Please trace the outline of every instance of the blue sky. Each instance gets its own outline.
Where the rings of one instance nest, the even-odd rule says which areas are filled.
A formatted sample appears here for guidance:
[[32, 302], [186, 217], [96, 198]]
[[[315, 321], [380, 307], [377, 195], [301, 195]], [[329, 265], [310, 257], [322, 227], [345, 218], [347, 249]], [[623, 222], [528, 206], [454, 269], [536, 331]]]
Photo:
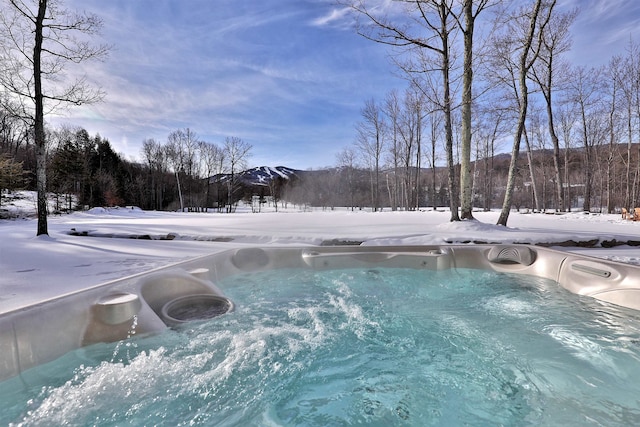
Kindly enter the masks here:
[[[250, 166], [287, 166], [300, 169], [317, 168], [334, 165], [337, 152], [354, 142], [356, 124], [365, 101], [373, 97], [381, 100], [392, 88], [404, 89], [406, 85], [388, 61], [386, 48], [357, 35], [339, 8], [330, 0], [67, 0], [67, 5], [96, 13], [105, 21], [100, 40], [114, 46], [106, 61], [84, 64], [84, 71], [106, 91], [106, 97], [101, 104], [74, 108], [61, 118], [49, 118], [53, 124], [67, 123], [84, 127], [92, 135], [98, 133], [109, 140], [116, 151], [130, 158], [138, 158], [142, 141], [150, 137], [164, 144], [170, 131], [189, 127], [203, 140], [219, 144], [228, 136], [239, 137], [253, 145]], [[640, 43], [640, 2], [633, 0], [560, 0], [562, 7], [579, 6], [582, 10], [573, 28], [574, 46], [569, 58], [582, 66], [605, 64], [614, 53], [623, 53], [631, 37]]]

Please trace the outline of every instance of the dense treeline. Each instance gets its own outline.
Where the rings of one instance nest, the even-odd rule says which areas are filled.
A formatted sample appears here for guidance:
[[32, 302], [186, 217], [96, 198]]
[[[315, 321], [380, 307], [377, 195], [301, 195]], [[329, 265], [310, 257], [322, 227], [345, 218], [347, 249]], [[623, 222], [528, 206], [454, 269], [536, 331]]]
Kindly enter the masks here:
[[[158, 207], [148, 193], [147, 182], [150, 178], [150, 174], [143, 165], [127, 161], [113, 150], [109, 141], [99, 136], [90, 136], [85, 129], [62, 128], [47, 131], [47, 178], [49, 197], [56, 199], [57, 210], [68, 210], [86, 206], [114, 206], [139, 204], [150, 209]], [[5, 190], [25, 189], [34, 190], [36, 185], [35, 156], [32, 136], [19, 120], [11, 120], [5, 114], [0, 131], [0, 155], [15, 165], [20, 164], [20, 170], [11, 170], [0, 168], [0, 182]], [[174, 188], [167, 184], [166, 198], [159, 206], [165, 209], [174, 199]], [[165, 180], [171, 179], [170, 174]]]
[[[191, 129], [178, 130], [169, 134], [164, 144], [150, 139], [144, 141], [141, 151], [142, 162], [129, 161], [114, 151], [109, 141], [98, 135], [92, 137], [85, 129], [64, 127], [58, 129], [47, 129], [47, 174], [48, 192], [56, 201], [57, 211], [96, 206], [119, 206], [132, 205], [151, 210], [205, 210], [212, 207], [231, 211], [240, 199], [251, 196], [235, 176], [245, 167], [252, 146], [236, 137], [227, 138], [222, 145], [201, 141]], [[0, 130], [0, 188], [4, 190], [35, 189], [36, 170], [33, 137], [21, 121], [3, 114]]]

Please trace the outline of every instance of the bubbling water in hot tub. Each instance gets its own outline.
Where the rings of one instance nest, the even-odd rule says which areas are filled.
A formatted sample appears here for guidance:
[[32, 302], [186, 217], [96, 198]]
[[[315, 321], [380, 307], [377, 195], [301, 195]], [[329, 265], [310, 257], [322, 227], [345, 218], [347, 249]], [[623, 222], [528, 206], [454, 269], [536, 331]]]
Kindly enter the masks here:
[[640, 319], [634, 312], [570, 294], [553, 281], [533, 277], [466, 269], [436, 271], [398, 268], [371, 267], [322, 271], [292, 268], [251, 272], [226, 277], [218, 283], [236, 309], [213, 319], [188, 323], [155, 335], [112, 344], [96, 344], [75, 351], [56, 361], [34, 369], [30, 376], [47, 379], [15, 394], [17, 379], [0, 384], [3, 404], [0, 422], [27, 425], [51, 424], [140, 425], [364, 425], [586, 425], [630, 425], [637, 419], [640, 388], [633, 379], [640, 375]]

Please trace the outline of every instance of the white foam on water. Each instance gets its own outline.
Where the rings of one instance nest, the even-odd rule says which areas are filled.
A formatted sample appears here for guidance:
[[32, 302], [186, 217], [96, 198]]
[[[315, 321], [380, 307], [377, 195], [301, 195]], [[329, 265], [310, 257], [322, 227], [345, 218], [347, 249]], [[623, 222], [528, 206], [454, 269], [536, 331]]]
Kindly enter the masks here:
[[[129, 350], [124, 354], [114, 354], [111, 362], [103, 362], [94, 367], [81, 367], [77, 369], [73, 378], [60, 386], [43, 388], [41, 398], [32, 400], [32, 407], [17, 426], [46, 425], [62, 425], [70, 420], [80, 424], [91, 423], [96, 414], [107, 418], [112, 411], [126, 411], [129, 417], [145, 411], [145, 406], [156, 405], [158, 401], [165, 400], [169, 409], [172, 399], [187, 393], [207, 400], [219, 395], [221, 389], [226, 389], [226, 394], [243, 393], [245, 388], [240, 385], [230, 392], [227, 382], [242, 378], [260, 378], [276, 375], [285, 375], [305, 369], [304, 360], [296, 356], [302, 353], [309, 354], [326, 343], [334, 335], [320, 317], [327, 310], [316, 307], [300, 307], [288, 309], [287, 315], [292, 321], [267, 319], [260, 323], [248, 325], [246, 330], [226, 330], [206, 331], [206, 322], [192, 331], [182, 332], [188, 334], [188, 341], [178, 344], [175, 349], [168, 350], [163, 347], [153, 350], [140, 352], [128, 361]], [[259, 398], [259, 391], [247, 397], [253, 399]]]
[[[286, 324], [293, 334], [296, 334], [303, 338], [305, 346], [309, 346], [313, 349], [321, 345], [333, 334], [321, 318], [326, 309], [321, 307], [295, 307], [287, 310], [287, 315], [295, 324]], [[290, 349], [295, 352], [300, 350], [298, 343], [290, 342], [294, 346]], [[301, 322], [308, 325], [307, 327], [295, 326]]]
[[103, 406], [107, 412], [118, 406], [134, 413], [136, 409], [131, 402], [141, 402], [150, 394], [155, 394], [155, 390], [162, 389], [164, 378], [179, 370], [165, 355], [165, 349], [162, 348], [148, 352], [142, 352], [127, 365], [119, 362], [103, 362], [95, 367], [78, 367], [74, 377], [61, 386], [56, 388], [44, 387], [41, 394], [47, 396], [40, 402], [31, 402], [34, 407], [29, 410], [23, 420], [14, 426], [50, 425], [68, 425], [70, 419], [78, 425], [92, 422], [91, 414], [99, 413]]
[[546, 328], [548, 334], [554, 339], [559, 342], [565, 347], [569, 349], [574, 356], [589, 363], [594, 367], [606, 373], [614, 372], [620, 378], [624, 378], [627, 376], [617, 365], [611, 356], [607, 354], [601, 345], [589, 338], [578, 333], [562, 327], [557, 326]]
[[505, 316], [517, 318], [529, 318], [538, 311], [537, 307], [530, 303], [520, 299], [504, 295], [488, 298], [484, 301], [483, 306], [489, 313], [501, 316]]
[[329, 295], [329, 304], [337, 310], [344, 317], [344, 321], [337, 327], [340, 329], [347, 329], [352, 331], [359, 339], [363, 339], [371, 330], [382, 332], [378, 322], [369, 319], [365, 314], [361, 304], [356, 301], [357, 300], [349, 286], [343, 279], [337, 279], [332, 282], [336, 287], [338, 295], [332, 294]]

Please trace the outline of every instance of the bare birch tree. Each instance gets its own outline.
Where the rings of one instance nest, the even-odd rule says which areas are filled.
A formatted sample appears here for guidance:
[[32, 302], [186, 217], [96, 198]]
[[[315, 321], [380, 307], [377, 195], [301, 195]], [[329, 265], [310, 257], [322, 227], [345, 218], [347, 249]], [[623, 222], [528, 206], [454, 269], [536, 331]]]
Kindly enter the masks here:
[[462, 8], [463, 20], [458, 19], [458, 24], [463, 34], [464, 42], [463, 77], [463, 82], [461, 110], [461, 165], [460, 180], [461, 196], [460, 200], [461, 206], [461, 219], [473, 219], [473, 199], [471, 165], [472, 127], [472, 109], [473, 93], [472, 89], [474, 70], [473, 64], [474, 44], [474, 34], [477, 16], [492, 3], [488, 0], [463, 0]]
[[420, 147], [421, 121], [422, 110], [420, 96], [413, 91], [407, 90], [403, 101], [404, 109], [401, 110], [399, 131], [400, 137], [400, 155], [402, 160], [403, 170], [403, 184], [402, 182], [404, 207], [407, 211], [415, 206], [415, 200], [417, 184], [417, 172], [419, 168]]
[[437, 198], [436, 191], [437, 171], [438, 149], [438, 144], [440, 141], [440, 136], [442, 132], [442, 116], [435, 114], [429, 114], [427, 118], [428, 122], [429, 140], [429, 146], [430, 150], [426, 156], [431, 171], [430, 196], [433, 210], [437, 210]]
[[[540, 40], [557, 1], [553, 0], [548, 2], [541, 0], [536, 0], [532, 5], [518, 10], [515, 16], [510, 17], [505, 28], [507, 41], [513, 44], [514, 51], [518, 53], [517, 69], [518, 73], [519, 106], [519, 112], [512, 150], [506, 189], [501, 212], [497, 224], [506, 226], [512, 205], [512, 199], [515, 182], [521, 140], [524, 131], [528, 105], [529, 90], [527, 84], [527, 76], [538, 57], [541, 46]], [[522, 34], [522, 24], [524, 24], [525, 31], [521, 39], [514, 38], [514, 34]]]
[[173, 170], [175, 178], [179, 197], [180, 211], [184, 213], [184, 198], [181, 184], [180, 175], [184, 173], [184, 153], [181, 146], [179, 130], [170, 133], [168, 137], [167, 144], [164, 146], [165, 156], [168, 160], [170, 165]]
[[36, 149], [37, 211], [37, 235], [48, 234], [47, 218], [46, 177], [46, 139], [44, 121], [46, 115], [63, 106], [78, 105], [100, 101], [103, 96], [102, 91], [90, 84], [86, 77], [71, 78], [64, 70], [69, 63], [82, 63], [89, 60], [102, 58], [109, 50], [104, 44], [95, 46], [87, 42], [86, 37], [95, 35], [101, 28], [102, 21], [94, 14], [73, 12], [64, 8], [60, 0], [2, 0], [0, 12], [0, 85], [9, 95], [10, 104], [1, 106], [10, 109], [33, 129]]
[[[188, 202], [189, 206], [193, 206], [191, 182], [193, 181], [194, 169], [196, 162], [196, 153], [198, 142], [197, 135], [187, 127], [186, 129], [173, 131], [168, 135], [167, 142], [165, 146], [166, 155], [172, 167], [176, 180], [179, 195], [181, 211], [184, 211], [185, 205], [184, 197], [186, 194], [189, 198]], [[182, 174], [182, 179], [179, 178]]]
[[495, 190], [494, 183], [494, 158], [499, 139], [505, 134], [504, 125], [507, 109], [495, 103], [486, 106], [481, 111], [477, 132], [477, 136], [479, 148], [479, 160], [475, 163], [482, 163], [482, 189], [483, 207], [484, 211], [488, 211], [492, 208]]
[[557, 210], [564, 210], [563, 177], [561, 169], [560, 148], [559, 139], [556, 132], [554, 118], [554, 106], [553, 95], [558, 84], [558, 77], [567, 77], [567, 65], [560, 62], [559, 56], [570, 49], [571, 43], [569, 30], [577, 15], [577, 9], [568, 12], [553, 15], [542, 33], [539, 59], [532, 69], [532, 77], [540, 89], [545, 101], [548, 131], [553, 147], [553, 156], [556, 188]]

